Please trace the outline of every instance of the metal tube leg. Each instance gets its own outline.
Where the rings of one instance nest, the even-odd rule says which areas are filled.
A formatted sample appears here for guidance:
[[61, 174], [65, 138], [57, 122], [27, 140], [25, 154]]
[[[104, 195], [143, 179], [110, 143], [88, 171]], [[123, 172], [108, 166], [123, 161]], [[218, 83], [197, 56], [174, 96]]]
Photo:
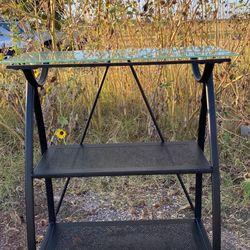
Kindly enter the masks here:
[[33, 170], [33, 120], [34, 98], [34, 90], [32, 86], [27, 82], [26, 105], [26, 116], [25, 121], [26, 119], [25, 134], [25, 192], [26, 214], [27, 233], [28, 249], [31, 250], [36, 249], [35, 230], [34, 213], [34, 199], [33, 180], [32, 176]]
[[212, 221], [213, 225], [213, 249], [216, 250], [220, 250], [221, 248], [221, 222], [220, 203], [220, 182], [219, 171], [216, 171], [212, 173], [212, 213], [213, 217]]
[[[35, 87], [34, 102], [34, 108], [38, 131], [40, 143], [41, 153], [44, 154], [47, 149], [47, 142], [45, 129], [40, 100], [37, 87], [36, 89]], [[46, 178], [45, 181], [46, 190], [47, 198], [48, 211], [49, 217], [49, 221], [50, 223], [54, 223], [56, 222], [56, 218], [54, 206], [54, 199], [53, 192], [52, 179], [50, 178]]]
[[[28, 82], [27, 90], [26, 123], [26, 144], [25, 142], [26, 148], [25, 152], [26, 164], [26, 178], [25, 182], [26, 198], [27, 225], [28, 243], [28, 249], [36, 249], [35, 240], [35, 235], [34, 212], [34, 203], [33, 180], [32, 176], [33, 170], [33, 112], [35, 112], [36, 122], [37, 122], [39, 138], [40, 142], [41, 153], [43, 154], [47, 149], [47, 143], [42, 111], [38, 91], [39, 83], [45, 82], [47, 75], [47, 70], [43, 69], [41, 77], [38, 82], [35, 78], [31, 70], [22, 70]], [[55, 223], [56, 219], [55, 217], [54, 204], [52, 184], [52, 180], [49, 178], [45, 179], [47, 198], [49, 217], [49, 223]]]
[[213, 219], [212, 217], [213, 239], [213, 250], [221, 250], [221, 224], [220, 201], [220, 181], [219, 164], [217, 146], [217, 139], [216, 116], [216, 111], [215, 104], [214, 87], [212, 75], [207, 84], [207, 92], [208, 112], [208, 116], [210, 135], [210, 140], [211, 160], [213, 168], [212, 177], [212, 213]]
[[[201, 106], [199, 120], [198, 136], [198, 140], [197, 142], [202, 151], [204, 151], [205, 135], [206, 127], [207, 111], [206, 92], [206, 85], [207, 84], [203, 83], [202, 95], [201, 100]], [[195, 198], [195, 218], [197, 219], [201, 219], [202, 201], [202, 174], [196, 174], [196, 179]]]
[[195, 218], [199, 220], [201, 219], [202, 200], [202, 174], [196, 174], [196, 178], [195, 195]]
[[53, 192], [52, 179], [50, 178], [46, 178], [45, 181], [46, 192], [47, 198], [48, 211], [49, 217], [49, 223], [54, 223], [56, 222], [56, 218], [54, 206], [54, 197]]
[[[212, 176], [212, 212], [213, 220], [212, 218], [213, 236], [213, 250], [221, 250], [221, 225], [220, 202], [220, 180], [219, 165], [217, 145], [217, 139], [216, 116], [215, 100], [213, 78], [212, 72], [215, 63], [206, 63], [204, 71], [201, 76], [198, 64], [194, 62], [192, 65], [194, 76], [197, 81], [203, 83], [202, 106], [199, 123], [199, 127], [198, 144], [203, 151], [204, 149], [205, 132], [206, 120], [206, 113], [208, 113], [209, 136], [210, 142], [210, 149], [211, 161], [213, 169]], [[199, 197], [201, 197], [201, 191], [198, 191], [202, 184], [202, 178], [197, 176], [196, 181], [197, 186], [196, 191], [197, 209], [195, 214], [198, 219], [200, 215], [201, 203]], [[205, 89], [204, 84], [206, 87]], [[205, 101], [207, 104], [206, 106]]]

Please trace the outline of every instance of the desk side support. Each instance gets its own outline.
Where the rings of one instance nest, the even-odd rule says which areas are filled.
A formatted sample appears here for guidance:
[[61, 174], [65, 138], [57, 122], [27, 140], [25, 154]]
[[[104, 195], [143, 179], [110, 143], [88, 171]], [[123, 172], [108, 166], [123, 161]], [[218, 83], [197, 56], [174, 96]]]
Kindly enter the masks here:
[[33, 128], [34, 96], [34, 90], [32, 86], [27, 81], [26, 90], [26, 111], [25, 124], [26, 122], [25, 131], [25, 194], [26, 214], [27, 236], [27, 242], [28, 242], [27, 246], [29, 250], [33, 250], [36, 249], [35, 229], [34, 214], [34, 199], [33, 180], [32, 176], [33, 172]]
[[209, 130], [210, 149], [211, 159], [213, 170], [211, 178], [212, 180], [212, 213], [213, 219], [212, 217], [213, 239], [213, 250], [221, 249], [221, 228], [220, 195], [220, 178], [219, 165], [217, 145], [217, 137], [216, 114], [216, 108], [215, 103], [214, 86], [213, 79], [212, 75], [211, 75], [206, 85], [207, 91], [208, 118]]
[[[204, 152], [205, 136], [207, 115], [208, 117], [208, 126], [209, 132], [210, 150], [211, 162], [213, 170], [211, 177], [212, 185], [212, 229], [213, 227], [212, 245], [214, 250], [218, 250], [221, 249], [221, 228], [220, 195], [220, 178], [219, 165], [217, 143], [216, 109], [214, 89], [213, 76], [213, 72], [214, 64], [210, 63], [205, 64], [205, 67], [202, 75], [201, 75], [199, 67], [197, 63], [192, 63], [192, 67], [194, 75], [196, 81], [201, 82], [203, 85], [201, 101], [201, 105], [199, 121], [198, 136], [198, 145]], [[202, 174], [196, 174], [196, 183], [195, 206], [195, 218], [199, 221], [201, 220], [202, 198]]]
[[[41, 155], [47, 150], [47, 142], [45, 129], [41, 106], [40, 99], [38, 91], [38, 87], [43, 85], [46, 80], [48, 73], [48, 68], [43, 68], [40, 75], [40, 77], [37, 81], [35, 78], [32, 70], [25, 69], [23, 72], [27, 80], [26, 118], [25, 139], [26, 137], [25, 144], [25, 193], [26, 209], [27, 229], [28, 245], [28, 249], [36, 249], [35, 225], [34, 218], [34, 201], [33, 172], [33, 113], [35, 113], [36, 123], [37, 123], [39, 139], [40, 143]], [[47, 200], [49, 219], [49, 223], [55, 223], [56, 219], [54, 205], [53, 187], [51, 178], [46, 178], [45, 183], [47, 196]]]

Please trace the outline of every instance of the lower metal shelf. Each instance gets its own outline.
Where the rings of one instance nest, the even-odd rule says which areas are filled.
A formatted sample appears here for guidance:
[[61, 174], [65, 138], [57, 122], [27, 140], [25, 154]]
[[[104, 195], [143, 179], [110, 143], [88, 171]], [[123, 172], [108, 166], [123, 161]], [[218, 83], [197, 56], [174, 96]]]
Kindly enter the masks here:
[[194, 219], [176, 219], [172, 220], [142, 221], [91, 222], [61, 223], [50, 225], [45, 238], [40, 249], [81, 250], [111, 250], [115, 249], [120, 250], [172, 250], [176, 249], [180, 250], [211, 249], [211, 246], [202, 223]]

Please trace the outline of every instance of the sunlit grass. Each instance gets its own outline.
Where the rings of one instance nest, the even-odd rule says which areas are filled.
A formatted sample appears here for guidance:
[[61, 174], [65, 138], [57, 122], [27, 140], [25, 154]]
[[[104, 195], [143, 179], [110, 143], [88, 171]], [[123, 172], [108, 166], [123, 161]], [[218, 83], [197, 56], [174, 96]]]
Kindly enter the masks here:
[[[217, 109], [218, 133], [222, 179], [222, 214], [226, 225], [232, 224], [245, 227], [241, 219], [247, 220], [245, 215], [250, 197], [246, 195], [244, 175], [249, 171], [249, 140], [242, 138], [239, 134], [239, 127], [243, 124], [249, 125], [250, 57], [250, 48], [249, 44], [250, 36], [249, 20], [234, 20], [210, 22], [182, 21], [178, 24], [178, 20], [165, 25], [157, 23], [128, 23], [115, 27], [114, 33], [110, 34], [110, 26], [106, 25], [99, 26], [98, 32], [95, 28], [82, 32], [89, 42], [84, 47], [88, 49], [97, 48], [105, 49], [109, 48], [146, 47], [162, 47], [200, 45], [215, 45], [241, 54], [238, 58], [233, 58], [230, 64], [226, 63], [216, 66], [214, 73]], [[148, 141], [155, 141], [159, 139], [129, 68], [124, 67], [110, 69], [86, 138], [86, 143], [106, 143]], [[197, 120], [199, 112], [201, 85], [195, 82], [192, 75], [190, 66], [178, 65], [174, 66], [155, 66], [135, 67], [166, 140], [197, 139]], [[61, 143], [54, 136], [57, 129], [62, 128], [67, 134], [63, 143], [79, 143], [84, 126], [101, 79], [104, 69], [73, 69], [50, 70], [48, 80], [44, 89], [40, 91], [44, 113], [48, 142]], [[0, 73], [0, 159], [1, 163], [0, 190], [1, 207], [7, 210], [23, 193], [22, 187], [24, 170], [23, 163], [25, 91], [25, 81], [21, 72], [6, 71], [2, 66]], [[116, 177], [113, 181], [91, 179], [86, 182], [73, 181], [71, 188], [85, 191], [88, 183], [94, 191], [102, 191], [109, 183], [112, 188], [122, 189], [125, 185], [126, 178], [120, 183]], [[211, 211], [211, 197], [205, 188], [205, 212], [209, 215]], [[131, 177], [128, 182], [132, 189], [137, 187], [140, 183], [140, 179]], [[185, 177], [186, 184], [192, 189], [193, 179]], [[160, 179], [153, 177], [149, 180], [155, 185]], [[233, 213], [232, 209], [238, 211], [236, 215], [227, 220]], [[37, 152], [38, 151], [37, 134], [35, 138]], [[205, 181], [206, 186], [210, 185], [208, 177]], [[173, 182], [176, 188], [177, 184], [171, 179], [167, 179]], [[56, 185], [63, 185], [60, 180]], [[62, 27], [68, 33], [67, 27]]]

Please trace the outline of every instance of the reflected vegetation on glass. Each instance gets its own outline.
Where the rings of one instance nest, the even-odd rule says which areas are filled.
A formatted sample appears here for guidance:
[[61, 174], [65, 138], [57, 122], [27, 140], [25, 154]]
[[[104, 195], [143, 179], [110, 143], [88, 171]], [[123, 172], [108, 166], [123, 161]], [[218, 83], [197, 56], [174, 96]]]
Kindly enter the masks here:
[[46, 52], [34, 52], [26, 53], [16, 57], [11, 58], [7, 60], [1, 61], [1, 63], [6, 64], [26, 64], [31, 65], [47, 63], [90, 63], [97, 62], [120, 61], [125, 61], [132, 60], [130, 61], [161, 60], [181, 59], [190, 58], [223, 58], [233, 56], [237, 56], [237, 54], [220, 48], [211, 46], [203, 47], [196, 47], [191, 47], [181, 48], [144, 48], [140, 49], [136, 48], [132, 48], [115, 50], [96, 50], [90, 51], [86, 50], [70, 51]]

